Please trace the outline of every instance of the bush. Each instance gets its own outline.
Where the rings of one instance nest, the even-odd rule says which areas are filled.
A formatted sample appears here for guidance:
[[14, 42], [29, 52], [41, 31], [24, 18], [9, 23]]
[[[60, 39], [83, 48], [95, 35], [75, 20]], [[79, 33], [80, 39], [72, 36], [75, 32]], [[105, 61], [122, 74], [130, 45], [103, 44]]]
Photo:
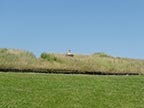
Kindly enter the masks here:
[[41, 56], [42, 59], [50, 61], [57, 61], [57, 58], [52, 54], [42, 53]]
[[0, 51], [0, 53], [5, 53], [9, 50], [6, 48], [1, 48]]
[[101, 52], [98, 53], [94, 53], [93, 55], [95, 56], [104, 57], [113, 57], [105, 53]]

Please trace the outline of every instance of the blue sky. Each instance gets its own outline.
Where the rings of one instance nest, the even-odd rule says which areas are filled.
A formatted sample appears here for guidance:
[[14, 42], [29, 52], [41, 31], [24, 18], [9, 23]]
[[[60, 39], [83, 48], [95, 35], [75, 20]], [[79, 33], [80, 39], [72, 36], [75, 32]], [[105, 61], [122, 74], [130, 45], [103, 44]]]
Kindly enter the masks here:
[[144, 58], [144, 4], [144, 0], [0, 0], [0, 48], [15, 48], [27, 50], [33, 52], [38, 56], [41, 52], [65, 53], [67, 49], [71, 49], [75, 53], [87, 54], [91, 54], [97, 52], [104, 52], [114, 56], [128, 57], [133, 58]]

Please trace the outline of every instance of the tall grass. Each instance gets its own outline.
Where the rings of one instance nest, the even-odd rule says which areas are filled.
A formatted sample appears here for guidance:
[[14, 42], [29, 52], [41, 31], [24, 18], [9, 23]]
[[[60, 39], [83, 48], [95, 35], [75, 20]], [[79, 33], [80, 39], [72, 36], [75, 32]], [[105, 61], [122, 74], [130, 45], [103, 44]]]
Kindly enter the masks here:
[[[55, 56], [56, 59], [57, 57], [57, 61], [56, 61], [54, 60], [55, 63], [53, 65], [56, 69], [56, 67], [61, 69], [74, 70], [80, 71], [95, 72], [102, 72], [119, 73], [136, 73], [143, 74], [144, 72], [144, 60], [131, 59], [125, 58], [121, 58], [113, 57], [109, 55], [102, 53], [96, 53], [98, 54], [86, 55], [76, 55], [73, 57], [68, 57], [63, 54], [53, 54], [50, 56]], [[62, 61], [60, 62], [56, 62], [58, 61]], [[48, 55], [50, 55], [49, 53]]]
[[130, 59], [127, 58], [113, 57], [104, 53], [97, 53], [90, 55], [76, 55], [73, 57], [69, 57], [64, 54], [58, 54], [42, 53], [40, 57], [41, 58], [36, 58], [34, 54], [30, 52], [16, 49], [8, 49], [4, 48], [6, 49], [0, 49], [0, 69], [22, 69], [41, 70], [45, 70], [64, 71], [83, 72], [97, 72], [116, 73], [133, 73], [144, 74], [144, 60]]
[[0, 68], [21, 68], [19, 69], [24, 68], [28, 68], [30, 67], [37, 62], [37, 57], [36, 59], [35, 55], [30, 52], [17, 49], [11, 49], [3, 48], [5, 49], [0, 49], [0, 62], [1, 60], [0, 64]]

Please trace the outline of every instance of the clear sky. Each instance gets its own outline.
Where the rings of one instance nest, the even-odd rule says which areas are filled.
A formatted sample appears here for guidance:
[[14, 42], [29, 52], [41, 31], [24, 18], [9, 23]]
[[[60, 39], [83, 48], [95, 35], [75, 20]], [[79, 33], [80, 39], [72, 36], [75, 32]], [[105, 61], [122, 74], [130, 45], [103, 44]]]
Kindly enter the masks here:
[[27, 50], [33, 52], [38, 56], [41, 52], [64, 53], [68, 50], [66, 49], [71, 49], [74, 53], [91, 54], [97, 52], [104, 52], [114, 56], [128, 57], [133, 58], [140, 58], [144, 59], [144, 0], [0, 0], [0, 48], [15, 48]]

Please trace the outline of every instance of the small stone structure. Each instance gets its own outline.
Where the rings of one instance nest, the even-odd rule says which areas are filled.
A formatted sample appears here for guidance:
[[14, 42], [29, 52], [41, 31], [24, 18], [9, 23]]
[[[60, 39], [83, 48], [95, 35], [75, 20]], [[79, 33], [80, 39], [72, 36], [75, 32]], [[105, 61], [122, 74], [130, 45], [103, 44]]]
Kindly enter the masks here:
[[75, 55], [71, 53], [71, 50], [68, 50], [66, 54], [66, 56], [71, 57], [73, 57]]

